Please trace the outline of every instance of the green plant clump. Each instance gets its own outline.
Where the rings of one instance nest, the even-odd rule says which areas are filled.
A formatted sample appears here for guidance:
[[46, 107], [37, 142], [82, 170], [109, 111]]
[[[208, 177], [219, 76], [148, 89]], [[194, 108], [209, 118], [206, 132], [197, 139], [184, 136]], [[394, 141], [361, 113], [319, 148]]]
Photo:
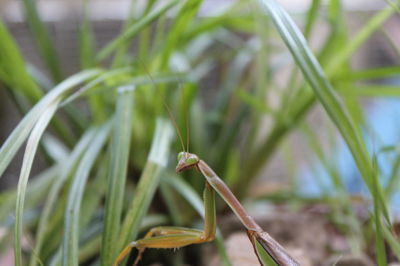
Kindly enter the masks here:
[[[79, 35], [81, 70], [67, 78], [47, 27], [38, 14], [34, 1], [23, 0], [26, 19], [47, 74], [25, 60], [4, 22], [0, 21], [0, 90], [8, 95], [23, 117], [0, 148], [0, 176], [2, 176], [20, 148], [24, 146], [17, 187], [2, 191], [0, 195], [1, 253], [10, 252], [12, 239], [16, 265], [111, 265], [118, 254], [126, 244], [142, 236], [150, 227], [161, 225], [197, 226], [203, 213], [201, 196], [204, 180], [194, 171], [180, 175], [174, 173], [175, 157], [184, 147], [209, 163], [239, 198], [250, 206], [253, 202], [285, 203], [296, 211], [310, 204], [310, 198], [299, 193], [300, 163], [291, 155], [298, 149], [290, 136], [293, 131], [307, 144], [304, 153], [310, 164], [319, 162], [328, 174], [332, 186], [311, 201], [327, 205], [332, 211], [329, 219], [347, 239], [353, 254], [368, 253], [380, 265], [400, 259], [400, 246], [393, 229], [391, 197], [400, 190], [397, 182], [400, 154], [395, 142], [392, 147], [375, 147], [374, 154], [367, 150], [366, 140], [374, 135], [366, 122], [367, 110], [363, 104], [367, 98], [400, 96], [400, 85], [380, 85], [379, 80], [399, 76], [400, 66], [358, 69], [351, 65], [357, 53], [373, 35], [384, 36], [400, 57], [400, 49], [382, 26], [390, 18], [399, 14], [398, 2], [389, 0], [383, 8], [363, 18], [363, 26], [350, 33], [346, 21], [349, 17], [341, 0], [313, 0], [306, 11], [290, 15], [276, 0], [236, 1], [226, 8], [212, 14], [203, 14], [201, 0], [144, 1], [144, 7], [133, 0], [129, 14], [117, 36], [98, 50], [89, 15], [90, 5], [85, 3]], [[335, 161], [331, 160], [336, 144], [342, 140], [347, 144], [367, 191], [364, 196], [369, 217], [360, 217], [354, 214], [352, 196], [343, 183]], [[255, 193], [251, 188], [255, 182], [269, 182], [269, 170], [263, 168], [279, 153], [282, 163], [288, 170], [287, 185], [277, 192], [265, 191]], [[176, 252], [147, 251], [163, 253], [162, 260], [172, 265], [194, 264], [205, 265], [204, 257], [188, 250], [201, 248], [195, 246]], [[396, 153], [391, 165], [389, 182], [384, 182], [377, 158], [389, 152]], [[31, 170], [37, 153], [46, 159], [48, 166], [37, 176], [31, 177]], [[231, 265], [222, 237], [219, 233], [216, 242], [222, 265]], [[317, 106], [323, 109], [324, 122], [317, 129], [308, 115]], [[322, 23], [326, 32], [317, 49], [309, 47], [309, 40], [320, 32]], [[218, 205], [218, 214], [227, 206], [220, 201]], [[153, 261], [146, 253], [142, 261]]]

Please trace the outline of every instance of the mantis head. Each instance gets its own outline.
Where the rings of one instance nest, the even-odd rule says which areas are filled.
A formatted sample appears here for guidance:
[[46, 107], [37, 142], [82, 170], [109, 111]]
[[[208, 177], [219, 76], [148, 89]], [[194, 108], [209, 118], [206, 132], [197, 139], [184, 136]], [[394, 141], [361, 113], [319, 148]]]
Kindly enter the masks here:
[[176, 167], [176, 172], [181, 172], [183, 171], [194, 167], [198, 164], [200, 160], [198, 156], [194, 154], [186, 152], [180, 152], [178, 155], [178, 163]]

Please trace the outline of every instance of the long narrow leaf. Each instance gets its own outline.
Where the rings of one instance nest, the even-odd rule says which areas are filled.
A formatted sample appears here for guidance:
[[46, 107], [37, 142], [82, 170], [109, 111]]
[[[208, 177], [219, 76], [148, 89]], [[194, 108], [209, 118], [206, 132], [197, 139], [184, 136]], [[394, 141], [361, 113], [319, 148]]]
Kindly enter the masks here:
[[[351, 152], [364, 181], [372, 193], [373, 186], [372, 183], [373, 173], [372, 162], [361, 135], [360, 129], [356, 127], [346, 107], [341, 100], [326, 77], [319, 63], [308, 46], [302, 34], [289, 16], [275, 0], [259, 0], [261, 7], [265, 9], [271, 16], [282, 38], [292, 54], [297, 64], [302, 71], [304, 76], [312, 88], [317, 98], [322, 104], [329, 116], [341, 133]], [[378, 195], [382, 210], [387, 220], [389, 220], [388, 212], [385, 201], [382, 194], [382, 188], [378, 188]]]
[[16, 92], [18, 91], [26, 95], [28, 99], [32, 102], [39, 100], [43, 93], [38, 87], [27, 72], [27, 67], [20, 52], [19, 51], [16, 44], [8, 31], [3, 23], [0, 18], [0, 51], [2, 51], [0, 54], [0, 81], [6, 84]]
[[113, 125], [114, 129], [111, 144], [111, 153], [110, 157], [111, 163], [108, 173], [108, 192], [106, 196], [106, 202], [102, 243], [101, 262], [102, 265], [107, 266], [112, 264], [116, 254], [116, 244], [120, 227], [123, 200], [129, 153], [130, 148], [131, 134], [133, 95], [134, 89], [121, 87], [119, 93], [117, 101], [116, 119]]
[[[118, 86], [137, 86], [149, 84], [168, 83], [175, 83], [179, 82], [190, 81], [190, 78], [186, 75], [178, 73], [172, 73], [170, 74], [165, 74], [155, 75], [151, 78], [147, 75], [132, 77], [134, 78], [124, 79], [116, 84], [113, 84], [113, 87]], [[131, 69], [126, 67], [125, 68], [117, 69], [109, 71], [88, 83], [88, 84], [75, 92], [62, 102], [61, 107], [75, 100], [80, 97], [86, 93], [92, 93], [97, 85], [107, 81], [108, 79], [112, 79], [125, 74], [130, 74]]]
[[0, 149], [0, 178], [22, 144], [24, 142], [42, 114], [56, 101], [61, 100], [69, 90], [73, 89], [78, 84], [96, 76], [100, 73], [100, 70], [87, 70], [72, 76], [61, 83], [51, 91], [30, 110], [10, 135]]
[[41, 54], [45, 62], [50, 73], [52, 74], [53, 80], [57, 82], [62, 80], [62, 73], [55, 48], [51, 40], [48, 32], [44, 24], [41, 20], [37, 11], [35, 1], [31, 0], [22, 0], [23, 3], [27, 20], [37, 44]]
[[[44, 243], [46, 230], [48, 229], [48, 225], [50, 216], [56, 203], [61, 189], [67, 179], [73, 171], [74, 167], [78, 162], [84, 152], [95, 135], [95, 129], [89, 129], [86, 133], [76, 145], [74, 149], [71, 153], [69, 157], [64, 161], [62, 167], [61, 174], [56, 181], [52, 186], [48, 194], [47, 199], [43, 208], [39, 222], [38, 228], [36, 232], [36, 241], [34, 249], [37, 256], [40, 256], [41, 251]], [[38, 261], [37, 262], [36, 256], [32, 255], [30, 259], [30, 266], [36, 266]]]
[[108, 123], [99, 128], [93, 141], [90, 145], [90, 148], [86, 151], [81, 160], [71, 185], [68, 197], [67, 207], [65, 211], [64, 236], [62, 247], [62, 266], [77, 266], [78, 262], [79, 254], [78, 250], [80, 231], [79, 223], [80, 219], [80, 210], [83, 194], [90, 171], [98, 155], [105, 143], [111, 128], [111, 123]]
[[376, 15], [369, 20], [367, 25], [361, 29], [361, 31], [355, 36], [351, 42], [347, 43], [342, 50], [341, 50], [332, 57], [332, 60], [327, 67], [326, 72], [330, 75], [334, 75], [334, 72], [338, 70], [348, 58], [351, 58], [351, 55], [370, 37], [372, 32], [379, 28], [389, 17], [395, 13], [395, 9], [391, 6], [387, 6], [386, 8], [382, 10]]
[[[283, 137], [295, 126], [297, 121], [301, 120], [314, 104], [315, 100], [315, 96], [303, 87], [292, 98], [292, 102], [283, 106], [279, 113], [286, 113], [289, 105], [293, 108], [285, 121], [278, 120], [272, 129], [270, 134], [249, 159], [248, 166], [245, 171], [247, 176], [254, 179], [256, 174], [271, 156]], [[330, 60], [327, 65], [327, 75], [330, 77], [334, 76], [336, 72], [340, 70], [341, 66], [349, 60], [354, 52], [376, 31], [379, 30], [382, 25], [390, 16], [393, 13], [385, 9], [373, 16], [355, 36], [347, 43], [344, 48], [337, 51], [330, 57], [335, 58], [340, 58], [340, 61], [334, 60]], [[237, 187], [241, 187], [242, 183], [250, 180], [242, 178], [243, 182], [238, 183]]]
[[382, 227], [382, 232], [387, 241], [388, 244], [391, 248], [397, 259], [400, 259], [400, 244], [398, 240], [387, 227], [383, 226]]
[[[52, 183], [59, 173], [60, 169], [58, 165], [56, 165], [45, 170], [39, 174], [30, 179], [30, 181], [27, 186], [25, 206], [27, 209], [34, 208], [40, 204], [45, 196], [48, 189]], [[12, 189], [7, 191], [3, 191], [0, 196], [0, 224], [5, 225], [7, 224], [6, 220], [10, 220], [9, 218], [12, 216], [13, 225], [15, 221], [14, 218], [14, 211], [16, 202], [17, 192], [17, 188]]]
[[89, 10], [89, 2], [90, 1], [86, 0], [84, 2], [84, 16], [82, 25], [80, 29], [79, 35], [80, 47], [80, 61], [82, 69], [87, 69], [93, 67], [95, 50], [94, 39], [93, 33], [90, 21]]
[[381, 211], [382, 213], [381, 206], [379, 201], [378, 188], [380, 187], [378, 177], [378, 171], [376, 163], [376, 157], [374, 157], [373, 165], [375, 173], [372, 177], [372, 182], [373, 188], [371, 192], [373, 195], [374, 208], [374, 212], [373, 216], [375, 225], [375, 247], [377, 262], [378, 266], [383, 266], [387, 265], [386, 253], [384, 239], [383, 231], [382, 227], [383, 227], [381, 216], [382, 217]]
[[158, 119], [156, 129], [148, 159], [135, 192], [135, 196], [128, 212], [124, 220], [122, 228], [119, 237], [118, 252], [128, 243], [136, 238], [143, 218], [149, 207], [151, 201], [158, 186], [161, 174], [161, 170], [164, 169], [167, 164], [169, 149], [172, 139], [173, 132], [171, 124], [167, 120]]
[[163, 47], [163, 51], [161, 54], [161, 59], [160, 66], [161, 70], [164, 70], [173, 51], [180, 43], [183, 39], [181, 37], [184, 31], [188, 26], [189, 23], [197, 13], [198, 10], [203, 0], [192, 0], [190, 1], [186, 1], [182, 7], [179, 12], [175, 17], [174, 24], [168, 33], [168, 37]]
[[102, 61], [121, 45], [125, 44], [128, 41], [136, 34], [142, 29], [164, 14], [167, 11], [180, 1], [174, 0], [169, 2], [162, 7], [154, 11], [149, 13], [144, 17], [130, 27], [115, 39], [112, 41], [98, 53], [97, 57], [97, 61]]
[[15, 265], [20, 266], [22, 257], [21, 247], [22, 227], [22, 219], [25, 197], [28, 180], [37, 148], [39, 144], [40, 139], [43, 133], [54, 114], [57, 109], [57, 102], [56, 102], [49, 106], [43, 115], [37, 122], [35, 126], [32, 131], [27, 143], [20, 175], [19, 179], [17, 192], [16, 211], [15, 239], [14, 249], [15, 259]]
[[384, 85], [367, 85], [365, 86], [355, 86], [348, 90], [342, 92], [345, 95], [361, 96], [368, 97], [400, 97], [400, 86]]

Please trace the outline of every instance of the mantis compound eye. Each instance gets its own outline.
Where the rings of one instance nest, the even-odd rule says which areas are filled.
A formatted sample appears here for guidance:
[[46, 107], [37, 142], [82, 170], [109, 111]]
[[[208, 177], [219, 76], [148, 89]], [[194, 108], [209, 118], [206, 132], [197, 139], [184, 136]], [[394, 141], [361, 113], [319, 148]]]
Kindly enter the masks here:
[[177, 157], [178, 161], [180, 161], [183, 157], [185, 153], [186, 152], [180, 152]]
[[190, 157], [186, 159], [186, 163], [189, 165], [195, 164], [199, 162], [199, 159], [196, 157]]

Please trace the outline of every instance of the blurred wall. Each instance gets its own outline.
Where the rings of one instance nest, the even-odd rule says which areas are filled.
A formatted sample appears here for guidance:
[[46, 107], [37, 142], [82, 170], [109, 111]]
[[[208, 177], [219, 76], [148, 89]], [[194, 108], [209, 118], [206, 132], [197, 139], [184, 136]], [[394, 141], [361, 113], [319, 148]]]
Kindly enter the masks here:
[[[49, 21], [57, 21], [79, 17], [82, 9], [83, 0], [36, 0], [39, 11], [44, 20]], [[115, 0], [111, 1], [105, 0], [90, 0], [89, 3], [91, 7], [90, 13], [92, 20], [105, 20], [109, 19], [118, 20], [122, 20], [127, 16], [131, 2], [135, 2], [138, 11], [142, 5], [146, 0]], [[20, 0], [0, 0], [0, 16], [9, 21], [23, 21], [23, 13], [20, 7]], [[379, 9], [386, 4], [384, 0], [343, 0], [344, 5], [348, 10], [355, 11], [367, 11]], [[206, 16], [231, 3], [237, 0], [204, 0], [201, 14]], [[311, 0], [278, 0], [285, 8], [292, 12], [301, 12], [306, 10], [310, 4]]]

